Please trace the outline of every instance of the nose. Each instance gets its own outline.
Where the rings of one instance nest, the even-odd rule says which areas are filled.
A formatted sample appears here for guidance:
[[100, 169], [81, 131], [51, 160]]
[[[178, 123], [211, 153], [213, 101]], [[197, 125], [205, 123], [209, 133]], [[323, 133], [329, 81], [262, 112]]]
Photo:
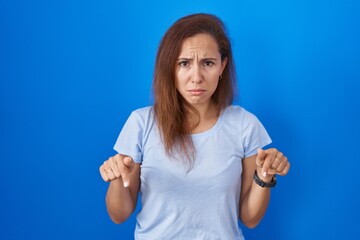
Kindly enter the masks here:
[[197, 65], [199, 64], [194, 64], [192, 75], [192, 83], [194, 83], [198, 84], [202, 82], [203, 80], [202, 74], [201, 72], [201, 68]]

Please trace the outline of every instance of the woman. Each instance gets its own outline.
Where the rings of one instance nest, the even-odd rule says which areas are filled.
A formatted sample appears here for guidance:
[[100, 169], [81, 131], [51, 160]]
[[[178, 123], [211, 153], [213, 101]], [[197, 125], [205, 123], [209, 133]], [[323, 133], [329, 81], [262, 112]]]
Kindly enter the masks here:
[[244, 239], [238, 224], [238, 218], [245, 225], [251, 228], [255, 227], [263, 217], [269, 201], [270, 189], [276, 182], [275, 174], [286, 175], [290, 167], [286, 157], [276, 149], [261, 150], [272, 141], [263, 126], [256, 117], [241, 107], [231, 105], [236, 81], [231, 46], [223, 24], [217, 17], [207, 14], [195, 14], [180, 19], [172, 25], [163, 37], [157, 53], [154, 80], [154, 106], [138, 109], [132, 113], [123, 127], [114, 148], [119, 154], [109, 158], [100, 168], [101, 177], [110, 183], [106, 198], [107, 209], [112, 220], [117, 223], [125, 221], [136, 208], [137, 198], [140, 190], [142, 207], [137, 217], [135, 239]]

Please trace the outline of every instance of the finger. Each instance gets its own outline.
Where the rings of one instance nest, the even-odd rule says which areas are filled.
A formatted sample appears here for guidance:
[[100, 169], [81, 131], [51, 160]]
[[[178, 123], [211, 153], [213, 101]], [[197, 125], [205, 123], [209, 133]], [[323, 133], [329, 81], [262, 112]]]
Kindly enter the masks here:
[[266, 153], [266, 155], [264, 163], [262, 169], [262, 173], [263, 177], [267, 177], [265, 176], [267, 175], [269, 170], [271, 167], [271, 166], [275, 159], [275, 156], [274, 151], [270, 150], [269, 149]]
[[117, 160], [118, 162], [117, 156], [116, 156], [109, 158], [109, 160], [107, 161], [107, 165], [111, 168], [113, 174], [116, 178], [120, 178], [121, 176], [120, 171], [118, 167]]
[[280, 165], [281, 164], [285, 162], [287, 162], [282, 158], [275, 157], [274, 161], [271, 165], [271, 168], [274, 169], [278, 169]]
[[109, 170], [105, 171], [105, 172], [109, 179], [109, 181], [113, 181], [113, 180], [117, 179], [117, 178], [113, 172], [112, 170]]
[[280, 173], [278, 174], [282, 176], [283, 176], [287, 174], [290, 168], [290, 162], [287, 162], [285, 167], [283, 171]]
[[131, 171], [131, 170], [135, 163], [134, 162], [131, 157], [127, 156], [123, 156], [119, 159], [121, 160], [118, 162], [119, 169], [121, 174], [124, 187], [128, 187], [130, 184], [130, 179], [129, 175]]
[[123, 158], [123, 161], [126, 172], [124, 175], [123, 180], [124, 187], [126, 187], [130, 185], [130, 181], [129, 174], [131, 173], [133, 166], [134, 168], [135, 163], [131, 157], [127, 156]]
[[132, 168], [133, 167], [135, 163], [131, 157], [127, 156], [125, 157], [124, 157], [123, 161], [124, 165], [128, 167], [128, 168]]
[[102, 179], [106, 182], [108, 182], [110, 180], [107, 175], [105, 169], [103, 168], [103, 164], [99, 169]]
[[122, 173], [122, 177], [123, 185], [125, 188], [129, 186], [130, 184], [130, 182], [128, 174], [126, 171], [126, 170]]
[[262, 167], [265, 160], [266, 153], [263, 149], [259, 148], [258, 147], [257, 151], [256, 164], [258, 167]]
[[267, 171], [267, 175], [274, 175], [278, 173], [276, 169], [273, 169], [271, 168]]
[[115, 180], [117, 178], [115, 174], [114, 173], [112, 163], [110, 159], [112, 158], [108, 159], [110, 160], [105, 161], [103, 165], [104, 167], [103, 166], [106, 176], [108, 177], [109, 181]]
[[277, 167], [276, 169], [277, 173], [281, 173], [284, 169], [288, 161], [287, 162], [287, 158], [284, 159], [284, 160], [280, 162], [280, 163]]

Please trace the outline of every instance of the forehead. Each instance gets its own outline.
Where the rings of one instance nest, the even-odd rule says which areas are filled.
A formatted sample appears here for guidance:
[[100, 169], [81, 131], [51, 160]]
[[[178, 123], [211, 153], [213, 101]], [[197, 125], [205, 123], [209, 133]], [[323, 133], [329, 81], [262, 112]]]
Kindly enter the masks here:
[[218, 45], [216, 41], [211, 35], [203, 33], [199, 34], [197, 34], [191, 37], [185, 39], [180, 50], [180, 55], [185, 54], [189, 54], [194, 55], [192, 54], [198, 53], [202, 55], [214, 54], [219, 53]]

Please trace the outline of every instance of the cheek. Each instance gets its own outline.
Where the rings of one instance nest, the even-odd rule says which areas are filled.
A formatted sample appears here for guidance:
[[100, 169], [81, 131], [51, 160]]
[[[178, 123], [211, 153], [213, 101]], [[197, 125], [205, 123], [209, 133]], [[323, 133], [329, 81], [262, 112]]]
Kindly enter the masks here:
[[219, 81], [217, 80], [216, 79], [213, 83], [212, 87], [214, 92], [215, 92], [216, 88], [217, 89]]
[[178, 79], [180, 80], [184, 79], [187, 73], [188, 72], [183, 69], [179, 69], [176, 74]]
[[181, 91], [184, 87], [183, 88], [184, 84], [182, 80], [180, 76], [179, 78], [178, 74], [175, 79], [175, 86], [178, 92], [182, 92]]
[[185, 72], [183, 71], [179, 71], [176, 73], [176, 77], [175, 79], [176, 83], [176, 87], [180, 87], [185, 84], [186, 84], [188, 78]]

